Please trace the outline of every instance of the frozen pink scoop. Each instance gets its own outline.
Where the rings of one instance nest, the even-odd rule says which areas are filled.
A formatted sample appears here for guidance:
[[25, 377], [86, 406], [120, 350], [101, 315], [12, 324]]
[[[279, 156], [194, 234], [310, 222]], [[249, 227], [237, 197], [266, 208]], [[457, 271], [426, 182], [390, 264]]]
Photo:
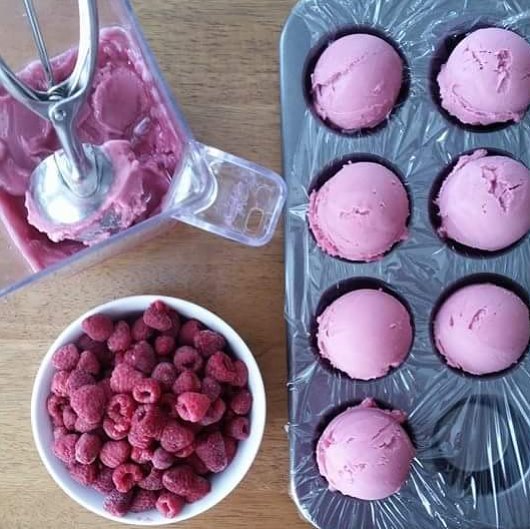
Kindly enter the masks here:
[[399, 491], [409, 476], [412, 459], [415, 455], [415, 450], [409, 437], [401, 425], [407, 419], [402, 411], [386, 411], [378, 408], [372, 399], [366, 399], [358, 406], [350, 408], [333, 419], [328, 425], [319, 439], [316, 450], [316, 458], [320, 473], [328, 482], [330, 490], [335, 490], [347, 496], [364, 500], [378, 500], [383, 499]]

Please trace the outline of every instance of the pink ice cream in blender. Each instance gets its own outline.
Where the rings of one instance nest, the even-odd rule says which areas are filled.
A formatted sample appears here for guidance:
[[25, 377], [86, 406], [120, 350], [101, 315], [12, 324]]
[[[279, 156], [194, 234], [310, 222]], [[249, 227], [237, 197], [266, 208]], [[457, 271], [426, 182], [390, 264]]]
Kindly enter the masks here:
[[[122, 29], [114, 27], [101, 30], [97, 68], [88, 98], [78, 117], [77, 132], [81, 141], [102, 147], [113, 165], [115, 182], [113, 189], [102, 209], [101, 216], [111, 211], [119, 214], [120, 228], [125, 228], [158, 212], [180, 158], [182, 145], [155, 82], [132, 37]], [[84, 245], [73, 241], [77, 234], [68, 228], [54, 236], [56, 243], [31, 225], [35, 213], [32, 201], [25, 198], [30, 176], [39, 162], [60, 148], [58, 141], [50, 123], [34, 114], [1, 89], [0, 94], [0, 214], [6, 229], [23, 256], [34, 270], [40, 270], [82, 249]], [[56, 80], [60, 81], [70, 74], [76, 59], [76, 50], [72, 49], [53, 59], [52, 64]], [[23, 81], [38, 89], [46, 89], [41, 64], [35, 61], [18, 74]], [[97, 224], [102, 218], [95, 216], [87, 222]], [[92, 242], [98, 242], [104, 235]]]
[[451, 114], [458, 118], [462, 123], [476, 125], [486, 125], [511, 121], [520, 122], [530, 104], [530, 44], [523, 38], [511, 31], [497, 28], [487, 28], [474, 31], [460, 42], [451, 54], [446, 64], [442, 66], [438, 79], [442, 106]]
[[378, 408], [372, 399], [366, 399], [358, 406], [352, 407], [335, 417], [326, 427], [317, 444], [316, 457], [320, 473], [327, 481], [330, 489], [351, 497], [364, 500], [378, 500], [386, 498], [399, 491], [409, 476], [412, 459], [415, 455], [415, 449], [408, 435], [402, 426], [406, 418], [402, 411], [387, 411]]

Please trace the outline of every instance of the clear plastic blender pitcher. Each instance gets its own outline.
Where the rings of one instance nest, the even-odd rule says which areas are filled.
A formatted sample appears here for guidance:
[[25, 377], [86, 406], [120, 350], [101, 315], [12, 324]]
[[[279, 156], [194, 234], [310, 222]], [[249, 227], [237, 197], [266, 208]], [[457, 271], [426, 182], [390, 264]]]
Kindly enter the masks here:
[[[182, 153], [159, 212], [102, 242], [89, 247], [83, 247], [71, 255], [57, 260], [44, 268], [32, 266], [23, 256], [16, 243], [15, 230], [18, 234], [25, 227], [10, 225], [3, 213], [0, 235], [0, 296], [58, 270], [74, 271], [114, 254], [130, 244], [147, 238], [177, 220], [250, 246], [261, 246], [270, 240], [276, 227], [285, 199], [286, 189], [282, 178], [272, 171], [198, 142], [194, 137], [158, 67], [128, 0], [98, 0], [100, 28], [118, 27], [127, 31], [146, 64], [172, 126], [182, 145]], [[34, 0], [49, 54], [52, 58], [78, 45], [79, 34], [77, 2], [73, 0]], [[3, 18], [0, 22], [0, 52], [13, 70], [18, 71], [37, 58], [37, 52], [26, 20], [22, 1], [0, 0]], [[8, 120], [3, 120], [0, 112], [0, 126], [9, 127]], [[2, 193], [2, 179], [0, 174], [0, 193]]]

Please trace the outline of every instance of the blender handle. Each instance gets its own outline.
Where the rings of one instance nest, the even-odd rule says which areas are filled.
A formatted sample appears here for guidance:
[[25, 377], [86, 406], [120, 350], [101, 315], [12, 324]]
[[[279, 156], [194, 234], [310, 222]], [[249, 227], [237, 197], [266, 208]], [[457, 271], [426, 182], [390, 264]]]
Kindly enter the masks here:
[[183, 164], [180, 174], [175, 177], [175, 186], [173, 192], [169, 194], [167, 208], [171, 210], [172, 217], [186, 223], [235, 241], [251, 246], [262, 246], [271, 240], [279, 220], [285, 202], [287, 190], [284, 180], [276, 173], [246, 160], [194, 141], [189, 144], [189, 150]]

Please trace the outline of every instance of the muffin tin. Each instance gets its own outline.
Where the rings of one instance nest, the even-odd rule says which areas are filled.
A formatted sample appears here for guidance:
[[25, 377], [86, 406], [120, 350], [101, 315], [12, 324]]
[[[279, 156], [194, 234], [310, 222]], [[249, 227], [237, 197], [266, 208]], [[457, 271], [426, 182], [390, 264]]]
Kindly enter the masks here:
[[[301, 0], [295, 7], [285, 26], [281, 43], [281, 74], [284, 168], [289, 190], [286, 218], [286, 317], [288, 322], [291, 474], [292, 495], [305, 519], [322, 528], [362, 527], [366, 529], [491, 528], [523, 529], [529, 527], [530, 469], [530, 354], [504, 373], [486, 377], [473, 377], [448, 367], [436, 351], [431, 337], [432, 317], [441, 300], [457, 287], [474, 282], [491, 281], [515, 290], [527, 303], [530, 286], [530, 240], [528, 236], [507, 250], [489, 255], [450, 245], [438, 237], [432, 219], [431, 193], [448, 166], [464, 153], [480, 148], [507, 153], [530, 167], [530, 113], [520, 123], [489, 127], [468, 127], [455, 123], [438, 105], [433, 84], [437, 70], [461, 36], [478, 27], [496, 26], [514, 30], [530, 40], [530, 0], [326, 0]], [[306, 220], [309, 190], [339, 159], [358, 159], [382, 159], [402, 175], [411, 199], [410, 238], [394, 247], [383, 259], [372, 263], [354, 263], [329, 257], [317, 247]], [[337, 413], [371, 395], [383, 406], [404, 410], [409, 416], [407, 425], [418, 451], [409, 479], [400, 492], [383, 501], [363, 502], [330, 491], [318, 471], [314, 452], [316, 441], [325, 426]], [[408, 80], [399, 106], [385, 123], [373, 130], [347, 135], [326, 126], [309, 107], [307, 87], [311, 66], [326, 44], [343, 34], [364, 30], [387, 37], [399, 50], [408, 65]], [[321, 360], [315, 348], [316, 318], [331, 301], [346, 291], [367, 286], [381, 286], [400, 297], [410, 309], [415, 331], [414, 345], [405, 363], [385, 377], [371, 382], [353, 381]]]

